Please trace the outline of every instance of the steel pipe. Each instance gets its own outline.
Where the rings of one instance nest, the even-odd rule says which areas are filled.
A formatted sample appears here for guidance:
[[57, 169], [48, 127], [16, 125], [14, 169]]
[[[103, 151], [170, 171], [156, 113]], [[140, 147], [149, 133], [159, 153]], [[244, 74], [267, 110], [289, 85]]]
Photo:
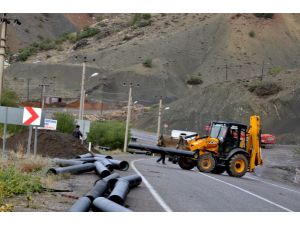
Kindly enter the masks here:
[[[131, 175], [120, 178], [121, 179], [127, 180], [129, 183], [129, 187], [130, 189], [136, 187], [141, 184], [142, 180], [142, 177], [137, 174], [133, 174], [135, 175]], [[118, 178], [114, 178], [110, 180], [109, 185], [110, 190], [112, 190], [117, 182], [118, 180]]]
[[115, 179], [119, 177], [120, 177], [120, 175], [116, 173], [114, 173], [108, 176], [103, 179], [97, 181], [94, 186], [85, 196], [86, 197], [90, 198], [92, 201], [98, 197], [104, 196], [103, 195], [107, 190], [111, 179]]
[[84, 158], [91, 157], [95, 156], [91, 153], [87, 153], [82, 155], [78, 155], [74, 158]]
[[69, 210], [69, 212], [88, 212], [91, 206], [91, 200], [87, 197], [82, 197], [78, 199], [72, 206]]
[[111, 193], [108, 198], [110, 200], [118, 204], [123, 205], [128, 194], [130, 189], [129, 188], [129, 182], [127, 180], [120, 178], [119, 178], [114, 187]]
[[98, 157], [102, 158], [113, 159], [113, 157], [108, 155], [98, 154], [94, 154], [94, 157]]
[[95, 168], [95, 164], [93, 163], [84, 163], [86, 164], [82, 164], [65, 167], [51, 168], [50, 168], [47, 173], [60, 174], [65, 173], [78, 174], [93, 171]]
[[168, 155], [175, 155], [183, 157], [194, 158], [197, 156], [197, 152], [184, 150], [180, 150], [172, 148], [161, 147], [149, 145], [142, 144], [130, 143], [129, 145], [128, 143], [128, 148], [137, 149], [139, 150], [150, 151], [153, 153], [164, 153]]
[[114, 169], [116, 169], [120, 170], [125, 171], [129, 169], [129, 163], [127, 161], [123, 161], [110, 159], [109, 160], [113, 166]]
[[111, 173], [104, 164], [100, 161], [96, 161], [95, 163], [94, 161], [95, 166], [95, 170], [98, 175], [102, 178], [109, 176]]
[[100, 161], [111, 171], [113, 171], [114, 168], [112, 164], [108, 159], [104, 158], [99, 160]]
[[92, 206], [93, 211], [99, 212], [132, 212], [131, 210], [112, 201], [103, 197], [98, 197], [93, 201]]
[[53, 160], [55, 163], [56, 164], [63, 167], [68, 166], [83, 164], [84, 163], [83, 161], [73, 160], [64, 159], [54, 158]]
[[89, 162], [91, 163], [96, 161], [97, 160], [93, 157], [86, 157], [84, 158], [79, 158], [75, 159], [76, 161]]

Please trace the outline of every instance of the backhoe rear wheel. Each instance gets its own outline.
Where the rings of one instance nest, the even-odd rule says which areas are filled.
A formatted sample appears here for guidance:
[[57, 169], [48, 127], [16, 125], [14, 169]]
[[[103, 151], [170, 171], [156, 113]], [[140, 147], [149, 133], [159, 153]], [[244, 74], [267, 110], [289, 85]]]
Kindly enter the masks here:
[[240, 177], [244, 176], [247, 171], [248, 167], [248, 161], [246, 157], [242, 154], [235, 154], [230, 160], [228, 166], [226, 170], [229, 175], [235, 177]]
[[180, 157], [178, 160], [178, 164], [182, 169], [186, 170], [190, 170], [195, 167], [195, 160], [194, 160], [190, 158]]
[[197, 163], [197, 167], [200, 172], [204, 172], [208, 173], [212, 171], [215, 167], [216, 162], [215, 161], [214, 156], [213, 158], [212, 154], [208, 153], [209, 154], [205, 154], [198, 157]]

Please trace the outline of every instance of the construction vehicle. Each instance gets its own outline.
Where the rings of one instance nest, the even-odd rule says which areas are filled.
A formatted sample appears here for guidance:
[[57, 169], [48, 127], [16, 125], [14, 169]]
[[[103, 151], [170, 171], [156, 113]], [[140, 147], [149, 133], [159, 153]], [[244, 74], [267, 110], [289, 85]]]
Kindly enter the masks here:
[[242, 177], [247, 171], [252, 172], [257, 165], [262, 165], [263, 161], [261, 157], [261, 143], [260, 139], [261, 135], [260, 122], [260, 117], [255, 115], [250, 117], [250, 124], [248, 129], [246, 125], [237, 123], [227, 122], [212, 122], [210, 126], [210, 132], [208, 136], [201, 137], [197, 134], [188, 136], [185, 137], [187, 146], [186, 149], [190, 151], [195, 151], [199, 153], [197, 159], [188, 157], [178, 157], [178, 164], [183, 169], [190, 170], [196, 166], [200, 172], [211, 172], [216, 174], [220, 174], [226, 171], [230, 176], [237, 177]]

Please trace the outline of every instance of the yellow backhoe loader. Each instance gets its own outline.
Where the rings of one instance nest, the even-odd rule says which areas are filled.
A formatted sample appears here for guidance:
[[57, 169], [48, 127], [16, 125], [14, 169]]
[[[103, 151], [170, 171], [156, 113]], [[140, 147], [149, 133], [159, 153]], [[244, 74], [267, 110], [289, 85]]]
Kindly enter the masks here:
[[230, 176], [237, 177], [241, 177], [248, 171], [252, 173], [256, 165], [262, 165], [260, 135], [261, 137], [260, 121], [260, 117], [255, 115], [250, 117], [250, 121], [249, 128], [245, 125], [237, 123], [225, 122], [212, 122], [210, 126], [210, 131], [209, 136], [201, 137], [197, 134], [184, 137], [187, 141], [187, 150], [192, 151], [197, 151], [198, 155], [197, 159], [182, 157], [178, 158], [178, 164], [183, 169], [190, 170], [196, 166], [200, 172], [210, 172], [218, 174], [222, 173], [226, 171]]

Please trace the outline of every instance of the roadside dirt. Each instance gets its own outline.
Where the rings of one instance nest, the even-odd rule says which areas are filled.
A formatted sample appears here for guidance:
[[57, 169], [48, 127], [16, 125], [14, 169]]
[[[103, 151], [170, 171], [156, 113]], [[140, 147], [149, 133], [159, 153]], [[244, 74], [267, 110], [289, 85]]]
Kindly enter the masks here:
[[[87, 152], [87, 149], [83, 146], [79, 140], [75, 138], [70, 134], [61, 133], [56, 131], [39, 130], [38, 135], [38, 154], [45, 157], [55, 158], [56, 157], [67, 158], [71, 158], [79, 154], [83, 154]], [[28, 129], [14, 135], [7, 139], [7, 148], [13, 150], [17, 152], [26, 153], [28, 136]], [[34, 132], [33, 132], [31, 143], [31, 153], [33, 150]], [[2, 141], [1, 144], [2, 146]]]

